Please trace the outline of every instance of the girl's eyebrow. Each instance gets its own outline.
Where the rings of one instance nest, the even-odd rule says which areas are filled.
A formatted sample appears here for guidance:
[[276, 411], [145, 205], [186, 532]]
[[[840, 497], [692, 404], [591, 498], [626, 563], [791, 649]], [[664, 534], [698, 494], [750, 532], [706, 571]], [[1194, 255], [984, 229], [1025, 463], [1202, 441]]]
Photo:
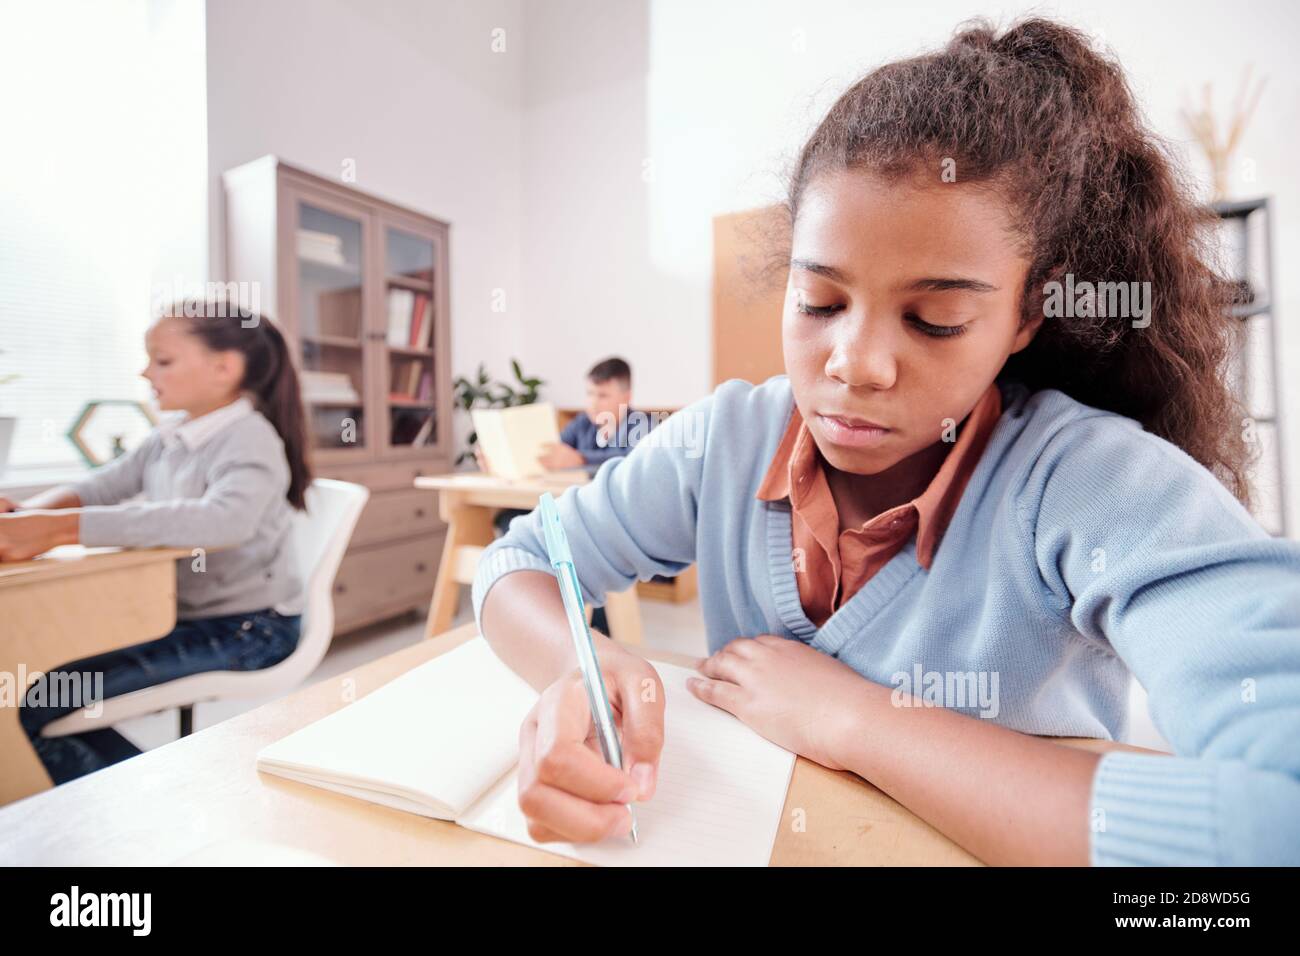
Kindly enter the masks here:
[[[902, 291], [919, 292], [936, 292], [959, 291], [985, 293], [997, 291], [998, 287], [981, 280], [962, 277], [927, 277], [917, 279], [904, 286]], [[836, 267], [823, 264], [807, 259], [792, 258], [790, 262], [791, 269], [811, 272], [844, 284], [849, 284], [850, 280], [846, 273]]]
[[822, 264], [808, 259], [792, 258], [790, 262], [790, 269], [811, 272], [841, 283], [848, 284], [849, 280], [847, 275], [840, 270], [832, 266]]
[[924, 278], [918, 279], [907, 285], [904, 291], [927, 292], [964, 291], [982, 293], [997, 291], [998, 287], [981, 280], [959, 277], [946, 277], [942, 278]]

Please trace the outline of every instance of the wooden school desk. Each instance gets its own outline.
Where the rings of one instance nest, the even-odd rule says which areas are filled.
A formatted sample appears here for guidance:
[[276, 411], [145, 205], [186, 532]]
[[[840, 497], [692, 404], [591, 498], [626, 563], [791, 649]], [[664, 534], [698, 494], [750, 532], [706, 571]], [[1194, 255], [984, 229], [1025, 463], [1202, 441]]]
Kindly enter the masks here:
[[[586, 483], [589, 479], [585, 470], [557, 471], [534, 479], [507, 480], [476, 472], [465, 472], [415, 478], [414, 487], [438, 492], [440, 517], [448, 527], [426, 626], [426, 637], [442, 634], [449, 629], [456, 612], [459, 586], [471, 584], [483, 548], [494, 540], [493, 520], [496, 509], [511, 508], [531, 510], [537, 506], [539, 496], [548, 491], [557, 495], [570, 485]], [[611, 637], [625, 644], [640, 644], [642, 639], [641, 619], [636, 586], [608, 595], [606, 609]]]
[[70, 661], [163, 636], [175, 626], [176, 588], [174, 562], [190, 552], [173, 549], [126, 550], [61, 547], [31, 561], [0, 563], [0, 680], [6, 683], [0, 690], [0, 805], [53, 786], [18, 722], [17, 700], [34, 675]]
[[[0, 865], [155, 865], [220, 853], [222, 847], [271, 845], [280, 851], [307, 852], [344, 865], [578, 865], [572, 860], [470, 831], [452, 824], [385, 807], [256, 771], [255, 758], [259, 749], [336, 710], [412, 668], [476, 636], [471, 624], [415, 645], [144, 754], [0, 810]], [[880, 791], [851, 774], [834, 772], [798, 757], [771, 860], [774, 865], [979, 865], [977, 860]], [[649, 658], [690, 664], [683, 655], [648, 653]], [[804, 831], [797, 833], [791, 825], [796, 810], [803, 810]], [[1080, 743], [1094, 751], [1117, 747], [1099, 740]], [[412, 747], [420, 745], [416, 731], [405, 730]]]

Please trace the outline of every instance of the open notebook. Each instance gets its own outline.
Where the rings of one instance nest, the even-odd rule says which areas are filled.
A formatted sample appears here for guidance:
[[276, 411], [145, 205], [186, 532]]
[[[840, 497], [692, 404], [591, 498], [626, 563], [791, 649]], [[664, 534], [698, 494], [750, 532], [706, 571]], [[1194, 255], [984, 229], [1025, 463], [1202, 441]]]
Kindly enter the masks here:
[[590, 845], [538, 844], [529, 837], [516, 797], [517, 732], [538, 694], [505, 666], [480, 636], [412, 670], [344, 708], [262, 749], [256, 761], [260, 770], [421, 815], [454, 821], [462, 827], [600, 865], [766, 865], [774, 845], [795, 756], [758, 735], [734, 717], [695, 698], [686, 687], [687, 668], [655, 662], [666, 691], [665, 743], [655, 796], [636, 806], [640, 845], [621, 837]]

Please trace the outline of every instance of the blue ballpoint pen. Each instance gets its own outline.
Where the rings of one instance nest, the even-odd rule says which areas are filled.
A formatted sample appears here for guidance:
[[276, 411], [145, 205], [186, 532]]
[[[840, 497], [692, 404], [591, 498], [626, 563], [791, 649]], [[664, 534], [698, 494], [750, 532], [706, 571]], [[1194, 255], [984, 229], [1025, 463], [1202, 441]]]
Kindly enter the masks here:
[[[558, 579], [580, 670], [583, 676], [594, 727], [605, 761], [616, 768], [623, 769], [621, 748], [591, 635], [587, 625], [582, 593], [565, 532], [562, 526], [554, 497], [549, 492], [541, 495], [539, 499], [541, 517], [549, 559]], [[637, 822], [633, 807], [628, 803], [627, 808], [632, 817], [631, 836], [634, 843], [638, 842]]]

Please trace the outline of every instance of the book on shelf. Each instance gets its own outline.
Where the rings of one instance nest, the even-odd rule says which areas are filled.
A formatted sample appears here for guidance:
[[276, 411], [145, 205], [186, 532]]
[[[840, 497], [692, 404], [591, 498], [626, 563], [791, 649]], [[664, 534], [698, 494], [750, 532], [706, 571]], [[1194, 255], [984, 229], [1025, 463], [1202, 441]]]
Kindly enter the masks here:
[[400, 288], [390, 288], [387, 294], [387, 342], [390, 347], [411, 348], [427, 348], [432, 336], [433, 317], [429, 295]]
[[359, 286], [350, 288], [326, 291], [318, 295], [317, 323], [319, 336], [359, 340], [361, 320], [361, 290]]
[[388, 289], [387, 306], [387, 345], [397, 347], [409, 347], [415, 295], [409, 290], [397, 288]]
[[298, 229], [296, 238], [297, 252], [300, 258], [310, 261], [343, 268], [349, 267], [344, 255], [342, 237], [332, 233], [303, 229]]
[[405, 401], [423, 401], [432, 397], [432, 377], [430, 372], [424, 368], [424, 361], [417, 358], [394, 363], [390, 384], [390, 400]]
[[427, 417], [426, 417], [419, 430], [414, 437], [411, 443], [414, 446], [423, 446], [430, 443], [432, 437], [435, 418], [435, 414], [431, 411]]
[[343, 402], [360, 404], [360, 399], [350, 377], [347, 373], [305, 369], [300, 374], [300, 388], [303, 401], [307, 403]]
[[423, 293], [416, 293], [413, 304], [413, 311], [410, 336], [408, 344], [413, 348], [427, 348], [431, 335], [432, 318], [430, 306], [430, 297]]

